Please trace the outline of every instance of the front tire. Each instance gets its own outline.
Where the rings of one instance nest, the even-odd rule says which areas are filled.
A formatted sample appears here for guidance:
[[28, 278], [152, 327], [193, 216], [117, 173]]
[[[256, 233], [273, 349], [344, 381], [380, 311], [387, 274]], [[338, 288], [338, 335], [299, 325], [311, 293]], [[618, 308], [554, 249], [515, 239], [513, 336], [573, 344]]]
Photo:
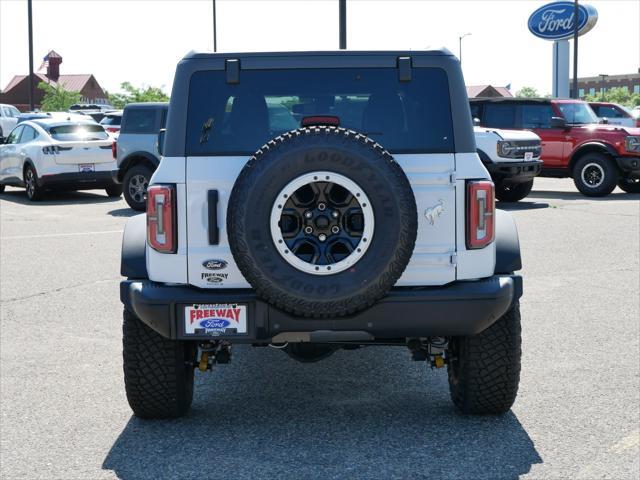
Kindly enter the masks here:
[[618, 183], [618, 187], [622, 190], [627, 193], [640, 193], [640, 178], [632, 178], [628, 177], [626, 178], [622, 178]]
[[123, 191], [125, 200], [132, 209], [139, 211], [146, 211], [146, 193], [149, 182], [153, 172], [147, 165], [136, 165], [128, 170], [127, 171], [123, 180]]
[[151, 419], [174, 418], [184, 416], [191, 406], [193, 395], [195, 351], [194, 345], [187, 342], [166, 339], [146, 325], [126, 309], [123, 315], [123, 360], [125, 389], [129, 404], [135, 415], [141, 418]]
[[578, 159], [573, 169], [573, 179], [576, 187], [584, 196], [595, 197], [606, 196], [613, 191], [620, 178], [620, 174], [617, 167], [609, 156], [596, 152], [588, 153]]
[[26, 192], [28, 199], [32, 201], [37, 201], [42, 199], [44, 195], [44, 189], [38, 185], [38, 179], [37, 174], [35, 168], [31, 165], [27, 165], [25, 169], [24, 176], [24, 180]]
[[123, 191], [123, 186], [121, 185], [114, 185], [107, 187], [105, 190], [108, 197], [112, 198], [116, 198], [121, 196]]
[[500, 182], [496, 183], [496, 187], [495, 194], [497, 199], [504, 202], [516, 202], [525, 198], [531, 192], [534, 181], [533, 179], [524, 183], [511, 184]]
[[464, 414], [500, 414], [508, 411], [514, 403], [518, 390], [521, 366], [521, 329], [519, 305], [517, 301], [505, 314], [492, 325], [477, 335], [462, 337], [455, 337], [450, 340], [448, 353], [450, 357], [448, 367], [448, 376], [451, 398], [458, 409]]

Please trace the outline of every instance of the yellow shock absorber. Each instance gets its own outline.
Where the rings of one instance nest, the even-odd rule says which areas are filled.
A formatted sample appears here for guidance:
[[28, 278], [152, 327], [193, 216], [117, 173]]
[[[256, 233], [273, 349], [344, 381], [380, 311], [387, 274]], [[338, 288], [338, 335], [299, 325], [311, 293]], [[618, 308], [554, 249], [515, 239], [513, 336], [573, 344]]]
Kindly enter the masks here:
[[436, 355], [434, 359], [434, 364], [436, 368], [440, 368], [444, 367], [445, 363], [444, 359], [442, 355]]
[[208, 366], [208, 362], [209, 354], [207, 351], [203, 351], [201, 355], [201, 358], [199, 364], [199, 370], [202, 372], [206, 372]]

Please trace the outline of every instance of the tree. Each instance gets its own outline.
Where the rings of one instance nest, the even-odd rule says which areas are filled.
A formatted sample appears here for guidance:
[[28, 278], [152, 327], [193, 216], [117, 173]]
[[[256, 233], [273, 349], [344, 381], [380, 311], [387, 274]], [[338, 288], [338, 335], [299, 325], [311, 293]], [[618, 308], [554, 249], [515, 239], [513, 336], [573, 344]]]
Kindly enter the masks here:
[[135, 87], [129, 82], [123, 82], [120, 86], [124, 92], [112, 94], [107, 92], [109, 103], [116, 108], [122, 108], [128, 103], [153, 102], [166, 102], [170, 99], [161, 88], [145, 85], [139, 88]]
[[537, 98], [542, 97], [536, 89], [532, 87], [525, 86], [516, 92], [516, 97], [519, 98]]
[[640, 105], [640, 94], [631, 94], [627, 88], [616, 87], [605, 91], [603, 96], [598, 90], [594, 95], [587, 95], [583, 97], [584, 100], [590, 102], [599, 102], [601, 101], [620, 104], [630, 107]]
[[64, 89], [64, 87], [58, 84], [54, 86], [45, 82], [40, 82], [37, 87], [44, 91], [44, 95], [41, 108], [44, 111], [67, 111], [71, 105], [80, 102], [81, 96], [79, 92], [72, 92]]

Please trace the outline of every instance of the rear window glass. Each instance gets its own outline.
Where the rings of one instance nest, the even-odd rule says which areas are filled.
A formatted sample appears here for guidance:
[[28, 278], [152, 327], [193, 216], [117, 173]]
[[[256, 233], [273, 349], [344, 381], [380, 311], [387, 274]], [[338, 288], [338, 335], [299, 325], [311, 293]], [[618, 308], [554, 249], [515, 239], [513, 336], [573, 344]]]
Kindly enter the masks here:
[[101, 125], [106, 125], [117, 126], [121, 124], [121, 118], [123, 118], [119, 115], [117, 116], [105, 116], [100, 122]]
[[125, 111], [122, 123], [121, 132], [124, 133], [158, 133], [158, 129], [156, 127], [156, 109], [148, 108], [136, 108]]
[[485, 107], [485, 113], [484, 124], [486, 127], [499, 128], [515, 128], [516, 120], [516, 105], [492, 104], [487, 104]]
[[97, 124], [82, 124], [78, 125], [63, 125], [50, 127], [48, 131], [52, 138], [61, 141], [71, 141], [94, 140], [102, 140], [110, 138], [103, 127]]
[[280, 134], [300, 127], [303, 118], [311, 116], [334, 116], [339, 118], [340, 126], [367, 134], [391, 152], [401, 153], [420, 152], [431, 153], [454, 152], [453, 133], [447, 76], [443, 70], [435, 68], [413, 68], [411, 82], [399, 82], [397, 69], [314, 69], [242, 71], [239, 84], [227, 84], [224, 71], [204, 71], [193, 74], [190, 85], [186, 155], [244, 155], [253, 153], [270, 139]]

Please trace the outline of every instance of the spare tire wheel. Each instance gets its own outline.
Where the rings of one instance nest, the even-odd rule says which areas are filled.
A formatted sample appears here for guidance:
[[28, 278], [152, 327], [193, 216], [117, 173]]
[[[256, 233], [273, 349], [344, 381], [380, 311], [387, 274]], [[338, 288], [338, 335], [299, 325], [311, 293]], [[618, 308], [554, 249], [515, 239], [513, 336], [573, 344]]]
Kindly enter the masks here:
[[283, 135], [261, 148], [243, 168], [231, 192], [227, 215], [227, 233], [231, 250], [239, 269], [260, 297], [277, 307], [300, 316], [320, 318], [344, 316], [366, 308], [385, 295], [401, 276], [412, 256], [417, 230], [417, 215], [414, 195], [408, 180], [401, 168], [381, 146], [364, 135], [340, 127], [306, 127]]

